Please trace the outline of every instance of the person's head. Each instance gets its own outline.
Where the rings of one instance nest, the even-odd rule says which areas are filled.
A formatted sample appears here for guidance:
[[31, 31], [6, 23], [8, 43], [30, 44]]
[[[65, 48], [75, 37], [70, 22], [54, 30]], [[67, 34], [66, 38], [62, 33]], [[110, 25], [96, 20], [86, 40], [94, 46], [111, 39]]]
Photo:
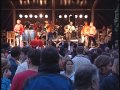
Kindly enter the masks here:
[[63, 59], [64, 59], [64, 61], [72, 59], [67, 55], [65, 55]]
[[73, 25], [73, 22], [71, 20], [70, 25]]
[[60, 60], [59, 54], [56, 48], [55, 48], [51, 46], [49, 47], [43, 48], [42, 51], [41, 60], [42, 58], [41, 63], [42, 63], [50, 65], [53, 64], [58, 64], [59, 62], [59, 58]]
[[87, 25], [88, 25], [87, 21], [84, 21], [84, 24]]
[[17, 24], [20, 24], [21, 22], [22, 21], [18, 19], [17, 22]]
[[21, 48], [17, 46], [16, 46], [12, 48], [11, 51], [11, 56], [17, 60], [19, 60], [21, 52]]
[[5, 77], [9, 77], [11, 74], [10, 69], [9, 71], [10, 66], [10, 62], [5, 58], [1, 57], [1, 65], [2, 73], [2, 77], [5, 76]]
[[97, 48], [96, 50], [99, 56], [100, 55], [102, 54], [102, 49], [101, 48]]
[[110, 48], [109, 47], [105, 47], [105, 52], [109, 53], [110, 52]]
[[119, 45], [118, 41], [116, 41], [114, 47], [114, 49], [119, 49]]
[[35, 66], [39, 66], [41, 61], [41, 51], [38, 49], [30, 49], [28, 53], [28, 66], [32, 66], [30, 65]]
[[99, 56], [95, 59], [94, 64], [96, 65], [100, 72], [101, 73], [106, 75], [107, 73], [108, 75], [111, 70], [112, 62], [110, 57], [106, 55], [101, 55]]
[[64, 62], [63, 55], [62, 57], [59, 53], [60, 60], [59, 58], [59, 65], [61, 72], [64, 68]]
[[104, 52], [103, 51], [101, 55], [106, 55], [110, 57], [110, 53]]
[[84, 52], [84, 47], [82, 46], [78, 46], [76, 49], [77, 54], [83, 54]]
[[87, 64], [85, 65], [81, 65], [77, 70], [75, 73], [75, 83], [74, 83], [76, 90], [99, 90], [99, 75], [97, 67], [93, 64]]
[[112, 70], [112, 72], [118, 75], [119, 75], [119, 60], [120, 59], [116, 58], [113, 63]]
[[21, 51], [20, 58], [22, 62], [26, 60], [27, 58], [27, 54], [28, 52], [31, 48], [28, 46], [26, 46], [22, 48]]
[[111, 57], [115, 58], [119, 58], [119, 54], [116, 50], [112, 51], [111, 56]]
[[93, 26], [93, 22], [90, 22], [90, 26]]
[[50, 23], [46, 20], [46, 21], [43, 22], [46, 24]]
[[91, 62], [93, 63], [98, 56], [98, 53], [94, 52], [92, 53], [91, 54]]
[[67, 59], [64, 63], [64, 68], [65, 72], [69, 71], [67, 72], [72, 72], [74, 67], [74, 64], [72, 60], [70, 58], [68, 61]]

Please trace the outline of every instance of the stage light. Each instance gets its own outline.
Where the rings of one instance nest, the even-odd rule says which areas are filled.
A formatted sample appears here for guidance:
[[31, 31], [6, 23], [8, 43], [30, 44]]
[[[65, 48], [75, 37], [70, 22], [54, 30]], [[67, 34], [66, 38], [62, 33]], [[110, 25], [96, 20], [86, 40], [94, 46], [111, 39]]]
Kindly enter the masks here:
[[31, 14], [28, 16], [31, 18], [34, 16]]
[[78, 18], [78, 15], [75, 15], [75, 18]]
[[43, 15], [41, 14], [38, 16], [41, 18], [43, 18]]
[[38, 16], [36, 15], [33, 16], [36, 18], [38, 18]]
[[21, 14], [19, 14], [19, 18], [22, 18], [24, 16]]
[[28, 15], [24, 15], [25, 18], [28, 18]]
[[69, 17], [73, 16], [71, 15], [70, 13]]
[[84, 18], [88, 18], [88, 15], [85, 15]]
[[67, 18], [67, 15], [65, 13], [64, 18]]
[[81, 14], [80, 13], [79, 18], [82, 18], [84, 16]]
[[59, 18], [62, 18], [62, 15], [59, 15]]
[[46, 13], [45, 18], [48, 18], [48, 15]]

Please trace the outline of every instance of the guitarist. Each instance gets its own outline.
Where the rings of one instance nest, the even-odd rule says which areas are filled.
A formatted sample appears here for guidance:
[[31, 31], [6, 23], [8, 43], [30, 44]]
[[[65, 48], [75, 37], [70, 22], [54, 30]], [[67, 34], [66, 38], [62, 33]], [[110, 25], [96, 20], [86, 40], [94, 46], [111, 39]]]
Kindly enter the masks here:
[[17, 20], [17, 24], [14, 26], [14, 30], [16, 37], [16, 42], [17, 46], [21, 46], [22, 48], [23, 44], [22, 39], [22, 35], [24, 31], [24, 28], [22, 24], [21, 25], [21, 20]]
[[88, 46], [88, 38], [89, 30], [89, 26], [87, 22], [88, 21], [84, 21], [84, 25], [81, 31], [81, 43], [84, 43], [85, 46]]
[[66, 38], [69, 42], [70, 41], [72, 33], [75, 29], [75, 26], [73, 26], [73, 22], [70, 22], [69, 24], [64, 27], [65, 32], [66, 36]]
[[96, 27], [93, 25], [93, 22], [90, 22], [89, 35], [88, 47], [90, 47], [91, 43], [92, 40], [95, 46], [98, 45], [96, 43], [95, 36], [97, 33]]
[[45, 22], [44, 27], [44, 31], [46, 31], [46, 43], [47, 45], [47, 41], [52, 39], [53, 35], [52, 32], [52, 28], [51, 24], [47, 21], [43, 21]]

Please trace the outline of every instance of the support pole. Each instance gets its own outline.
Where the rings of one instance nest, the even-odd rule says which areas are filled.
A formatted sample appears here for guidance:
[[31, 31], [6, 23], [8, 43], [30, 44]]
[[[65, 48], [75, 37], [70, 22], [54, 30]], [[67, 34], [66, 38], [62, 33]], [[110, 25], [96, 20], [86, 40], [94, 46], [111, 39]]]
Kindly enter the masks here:
[[10, 3], [13, 8], [13, 28], [15, 26], [16, 20], [16, 9], [12, 1], [10, 1]]
[[96, 10], [94, 10], [98, 2], [98, 0], [95, 0], [92, 7], [91, 12], [91, 20], [94, 24], [94, 11]]
[[55, 24], [55, 0], [52, 0], [52, 23]]

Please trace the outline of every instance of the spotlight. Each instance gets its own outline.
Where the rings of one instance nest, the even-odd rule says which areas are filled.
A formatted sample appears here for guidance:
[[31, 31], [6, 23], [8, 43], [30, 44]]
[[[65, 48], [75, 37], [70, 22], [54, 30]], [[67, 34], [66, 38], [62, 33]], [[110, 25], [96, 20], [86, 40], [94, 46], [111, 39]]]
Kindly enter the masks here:
[[88, 18], [88, 15], [85, 15], [84, 18]]
[[38, 18], [38, 16], [36, 15], [33, 16], [36, 18]]
[[73, 16], [71, 15], [70, 13], [69, 17]]
[[28, 16], [31, 18], [34, 16], [31, 14]]
[[75, 18], [78, 18], [78, 15], [75, 15]]
[[28, 15], [23, 16], [26, 18], [28, 18]]
[[41, 14], [38, 16], [41, 18], [44, 16]]
[[81, 14], [80, 13], [79, 18], [82, 18], [84, 16]]
[[48, 18], [48, 15], [46, 13], [45, 18]]
[[62, 15], [59, 15], [59, 18], [62, 18]]
[[21, 14], [19, 14], [19, 18], [22, 18], [24, 16]]
[[67, 15], [65, 13], [64, 18], [67, 18]]

